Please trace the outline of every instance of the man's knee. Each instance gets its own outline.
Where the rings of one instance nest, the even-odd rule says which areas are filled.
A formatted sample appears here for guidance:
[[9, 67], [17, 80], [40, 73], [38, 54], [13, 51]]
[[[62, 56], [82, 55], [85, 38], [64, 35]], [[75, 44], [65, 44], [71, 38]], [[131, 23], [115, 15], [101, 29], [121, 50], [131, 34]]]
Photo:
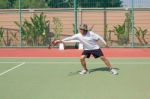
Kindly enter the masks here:
[[80, 61], [83, 62], [81, 61], [85, 61], [85, 56], [84, 55], [80, 57]]
[[99, 58], [103, 61], [107, 61], [107, 59], [103, 56], [102, 56]]

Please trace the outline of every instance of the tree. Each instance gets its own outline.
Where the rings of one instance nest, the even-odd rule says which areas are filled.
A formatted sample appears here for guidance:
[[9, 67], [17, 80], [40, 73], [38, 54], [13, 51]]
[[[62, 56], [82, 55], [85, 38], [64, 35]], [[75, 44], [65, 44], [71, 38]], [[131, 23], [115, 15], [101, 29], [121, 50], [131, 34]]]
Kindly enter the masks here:
[[8, 8], [14, 8], [14, 3], [15, 5], [16, 0], [8, 0]]
[[83, 1], [79, 1], [79, 7], [83, 7], [87, 8], [92, 7], [99, 7], [97, 8], [104, 7], [102, 8], [111, 7], [121, 7], [122, 5], [122, 1], [118, 0], [81, 0]]
[[52, 8], [72, 8], [73, 6], [73, 0], [45, 0], [49, 7]]
[[0, 9], [4, 9], [8, 8], [8, 0], [0, 0]]
[[0, 8], [3, 9], [10, 8], [14, 8], [14, 3], [15, 5], [16, 0], [0, 0]]
[[[102, 7], [121, 7], [122, 5], [122, 1], [120, 0], [77, 0], [78, 4], [77, 3], [78, 7], [86, 8], [95, 7], [99, 7], [97, 8]], [[73, 4], [74, 0], [45, 0], [48, 4], [49, 7], [54, 8], [73, 8]]]
[[[44, 8], [48, 7], [48, 6], [45, 0], [38, 0], [38, 3], [37, 0], [22, 0], [21, 5], [22, 3], [22, 8]], [[15, 8], [18, 8], [19, 0], [17, 0], [15, 4]]]
[[[22, 2], [22, 8], [48, 8], [46, 7], [55, 8], [73, 8], [73, 6], [74, 0], [38, 0], [38, 3], [37, 0], [21, 0]], [[102, 8], [107, 7], [121, 7], [122, 5], [122, 1], [120, 0], [77, 0], [78, 4], [77, 3], [78, 7], [87, 8], [93, 7], [97, 8], [104, 7]], [[18, 8], [18, 6], [19, 0], [0, 0], [0, 8]]]

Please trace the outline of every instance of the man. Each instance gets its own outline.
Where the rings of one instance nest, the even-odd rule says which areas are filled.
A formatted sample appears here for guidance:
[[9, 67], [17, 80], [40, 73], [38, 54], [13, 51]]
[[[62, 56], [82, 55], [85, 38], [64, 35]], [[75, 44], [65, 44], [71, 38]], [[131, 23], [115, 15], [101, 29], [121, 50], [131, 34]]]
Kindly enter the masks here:
[[118, 72], [114, 69], [112, 67], [110, 63], [106, 57], [105, 57], [98, 44], [97, 43], [98, 40], [100, 40], [104, 43], [106, 47], [109, 47], [103, 38], [95, 33], [91, 31], [88, 31], [88, 28], [86, 24], [81, 24], [79, 30], [80, 28], [80, 33], [74, 35], [70, 37], [68, 37], [62, 40], [58, 40], [54, 41], [54, 44], [60, 43], [61, 42], [71, 40], [79, 40], [83, 45], [83, 49], [84, 49], [80, 58], [80, 61], [83, 68], [83, 70], [79, 72], [82, 76], [82, 74], [86, 74], [90, 72], [88, 70], [87, 68], [85, 59], [90, 57], [91, 53], [94, 57], [95, 58], [99, 58], [105, 63], [108, 68], [112, 73], [112, 74], [116, 75], [117, 73]]

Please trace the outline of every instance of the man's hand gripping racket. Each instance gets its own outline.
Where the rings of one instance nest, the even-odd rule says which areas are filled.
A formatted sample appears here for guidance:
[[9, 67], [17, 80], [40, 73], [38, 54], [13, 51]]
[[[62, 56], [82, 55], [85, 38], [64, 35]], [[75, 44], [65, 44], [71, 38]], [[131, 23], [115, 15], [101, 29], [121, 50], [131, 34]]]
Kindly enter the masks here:
[[63, 41], [56, 39], [58, 40], [54, 39], [49, 45], [48, 49], [49, 47], [49, 49], [55, 46], [59, 43]]

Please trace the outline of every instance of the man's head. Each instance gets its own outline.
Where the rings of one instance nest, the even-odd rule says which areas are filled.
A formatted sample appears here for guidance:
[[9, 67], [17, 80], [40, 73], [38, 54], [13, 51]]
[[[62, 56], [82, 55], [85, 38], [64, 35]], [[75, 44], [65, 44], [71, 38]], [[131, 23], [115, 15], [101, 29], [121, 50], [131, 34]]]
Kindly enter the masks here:
[[85, 34], [87, 33], [88, 29], [88, 28], [87, 24], [81, 24], [79, 28], [80, 29], [80, 33]]

